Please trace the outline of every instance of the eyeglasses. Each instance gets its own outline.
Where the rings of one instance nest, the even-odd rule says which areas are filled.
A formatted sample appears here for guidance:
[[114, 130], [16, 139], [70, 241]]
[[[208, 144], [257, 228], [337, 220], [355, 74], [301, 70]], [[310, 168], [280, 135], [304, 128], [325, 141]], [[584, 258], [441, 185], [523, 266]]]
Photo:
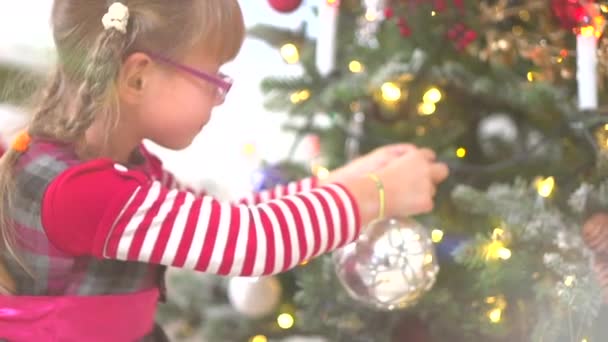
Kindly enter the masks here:
[[233, 80], [228, 76], [222, 73], [215, 75], [199, 70], [193, 68], [174, 61], [164, 56], [146, 51], [145, 53], [149, 55], [153, 59], [162, 62], [196, 77], [217, 86], [217, 96], [216, 100], [218, 104], [223, 103], [233, 84]]

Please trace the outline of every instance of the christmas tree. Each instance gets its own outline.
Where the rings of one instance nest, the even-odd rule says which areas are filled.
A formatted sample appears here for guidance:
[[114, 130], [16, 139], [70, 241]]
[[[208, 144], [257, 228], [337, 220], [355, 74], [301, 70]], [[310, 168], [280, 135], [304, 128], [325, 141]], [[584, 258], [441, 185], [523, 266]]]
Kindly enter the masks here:
[[[321, 153], [295, 173], [290, 155], [285, 163], [265, 170], [275, 184], [302, 176], [302, 170], [311, 170], [316, 176], [380, 145], [405, 141], [432, 148], [450, 165], [451, 175], [438, 194], [435, 212], [415, 219], [427, 228], [440, 269], [431, 289], [402, 290], [424, 293], [401, 307], [370, 308], [369, 304], [348, 294], [348, 281], [335, 275], [343, 265], [327, 254], [278, 277], [259, 279], [222, 279], [210, 277], [194, 281], [179, 272], [174, 286], [190, 286], [164, 308], [167, 317], [188, 317], [178, 325], [182, 337], [202, 331], [210, 340], [262, 342], [292, 336], [314, 336], [330, 341], [601, 341], [608, 337], [602, 329], [603, 303], [608, 293], [608, 214], [608, 182], [604, 179], [608, 168], [608, 121], [598, 89], [608, 70], [608, 40], [603, 37], [606, 4], [598, 1], [532, 0], [319, 0], [317, 8], [321, 28], [318, 37], [310, 37], [305, 29], [290, 31], [270, 26], [257, 26], [249, 33], [277, 48], [288, 63], [298, 63], [303, 71], [299, 77], [269, 76], [261, 85], [268, 96], [267, 109], [288, 112], [291, 118], [285, 128], [297, 132], [296, 144], [311, 136], [320, 138]], [[302, 1], [268, 1], [279, 11], [294, 11]]]

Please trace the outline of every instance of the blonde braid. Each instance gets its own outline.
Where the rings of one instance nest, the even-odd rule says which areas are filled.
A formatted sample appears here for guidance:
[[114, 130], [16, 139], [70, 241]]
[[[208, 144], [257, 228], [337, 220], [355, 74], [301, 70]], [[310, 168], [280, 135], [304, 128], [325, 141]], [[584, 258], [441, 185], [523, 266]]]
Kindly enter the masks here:
[[[120, 70], [122, 59], [128, 40], [126, 36], [116, 30], [107, 30], [102, 32], [100, 36], [97, 40], [89, 57], [86, 69], [84, 75], [84, 81], [78, 90], [77, 97], [77, 103], [74, 115], [70, 117], [64, 125], [65, 135], [69, 140], [74, 141], [80, 139], [95, 120], [97, 113], [107, 112], [108, 102], [111, 97], [114, 84]], [[105, 117], [106, 122], [111, 118]]]

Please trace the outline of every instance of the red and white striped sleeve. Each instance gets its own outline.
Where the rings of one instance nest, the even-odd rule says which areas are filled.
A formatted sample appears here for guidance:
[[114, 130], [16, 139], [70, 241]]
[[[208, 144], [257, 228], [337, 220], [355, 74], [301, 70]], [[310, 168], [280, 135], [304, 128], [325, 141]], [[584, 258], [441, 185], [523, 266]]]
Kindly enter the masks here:
[[[244, 204], [257, 204], [271, 200], [280, 198], [284, 196], [293, 195], [302, 192], [308, 191], [318, 186], [318, 180], [314, 177], [310, 177], [283, 185], [279, 185], [271, 189], [258, 192], [252, 192], [247, 196], [234, 202]], [[196, 191], [178, 181], [176, 177], [169, 171], [164, 168], [161, 160], [155, 155], [150, 152], [142, 145], [140, 149], [148, 165], [148, 173], [165, 187], [170, 189], [187, 190], [197, 195], [201, 196], [206, 195], [205, 189]]]
[[255, 205], [223, 203], [209, 196], [197, 196], [189, 192], [167, 188], [157, 181], [151, 181], [141, 172], [117, 169], [107, 162], [99, 161], [69, 169], [51, 183], [44, 196], [42, 216], [45, 229], [50, 240], [60, 249], [73, 255], [93, 255], [100, 258], [160, 264], [222, 275], [256, 276], [274, 274], [288, 270], [307, 260], [350, 243], [358, 237], [360, 226], [358, 207], [348, 190], [339, 184], [329, 184]]
[[307, 192], [317, 187], [318, 187], [318, 180], [314, 177], [310, 177], [298, 181], [290, 182], [284, 185], [279, 185], [271, 189], [251, 193], [246, 197], [241, 199], [236, 203], [251, 204], [259, 204], [270, 200], [279, 199], [285, 196], [294, 195], [303, 192]]

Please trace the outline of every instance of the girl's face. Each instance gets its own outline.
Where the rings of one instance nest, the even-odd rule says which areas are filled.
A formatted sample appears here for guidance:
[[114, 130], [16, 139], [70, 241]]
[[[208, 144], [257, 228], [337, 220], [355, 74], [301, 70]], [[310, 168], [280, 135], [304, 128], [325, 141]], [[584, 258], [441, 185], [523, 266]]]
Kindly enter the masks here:
[[151, 54], [150, 69], [146, 71], [142, 81], [141, 99], [135, 109], [136, 126], [142, 138], [151, 140], [164, 147], [175, 150], [186, 148], [209, 121], [214, 107], [222, 103], [231, 83], [226, 77], [219, 74], [220, 63], [205, 56], [204, 45], [200, 44], [179, 61], [171, 61], [163, 59], [162, 52]]

